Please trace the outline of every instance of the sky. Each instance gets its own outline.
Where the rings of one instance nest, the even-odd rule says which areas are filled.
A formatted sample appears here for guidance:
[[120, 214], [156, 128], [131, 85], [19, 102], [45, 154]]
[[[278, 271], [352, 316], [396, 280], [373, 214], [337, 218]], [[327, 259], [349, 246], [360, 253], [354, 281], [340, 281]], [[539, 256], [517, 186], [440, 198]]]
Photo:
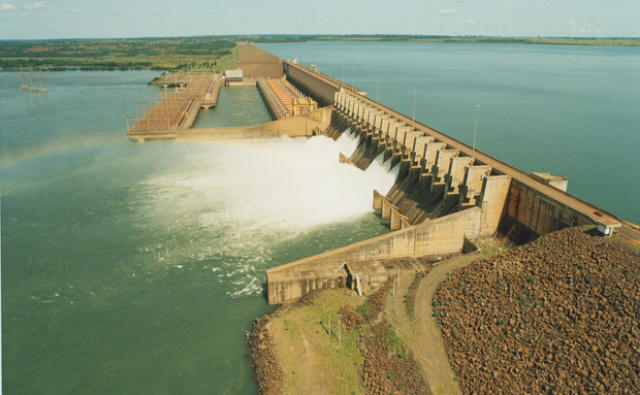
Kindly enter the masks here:
[[640, 37], [640, 0], [350, 0], [346, 1], [330, 0], [312, 1], [302, 0], [85, 0], [0, 0], [0, 39], [112, 38], [186, 36], [241, 34], [388, 34], [580, 37]]

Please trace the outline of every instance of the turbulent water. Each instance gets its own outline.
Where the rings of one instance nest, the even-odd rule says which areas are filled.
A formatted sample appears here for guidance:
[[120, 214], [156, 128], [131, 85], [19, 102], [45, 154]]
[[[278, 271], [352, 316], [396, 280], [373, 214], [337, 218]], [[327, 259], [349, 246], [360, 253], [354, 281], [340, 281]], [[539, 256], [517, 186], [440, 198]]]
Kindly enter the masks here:
[[[371, 209], [373, 189], [388, 190], [396, 176], [378, 161], [365, 172], [338, 163], [338, 152], [352, 152], [356, 143], [346, 135], [336, 142], [323, 138], [210, 143], [149, 142], [141, 144], [127, 141], [125, 119], [159, 90], [145, 84], [157, 74], [149, 72], [63, 72], [46, 75], [48, 96], [21, 91], [19, 73], [0, 73], [0, 154], [2, 198], [2, 375], [5, 394], [247, 394], [255, 392], [249, 377], [245, 334], [254, 318], [270, 310], [264, 299], [265, 269], [387, 232]], [[540, 170], [568, 175], [570, 191], [635, 222], [640, 222], [638, 166], [638, 49], [606, 48], [438, 45], [376, 43], [307, 43], [264, 47], [281, 55], [319, 63], [322, 71], [356, 84], [374, 98], [379, 74], [379, 101], [409, 115], [412, 111], [414, 85], [417, 89], [416, 119], [471, 144], [475, 104], [481, 104], [478, 131], [478, 148], [527, 171]], [[222, 90], [219, 109], [207, 111], [198, 121], [199, 126], [230, 126], [267, 121], [266, 110], [246, 111], [261, 103], [254, 89]]]
[[[152, 142], [141, 144], [127, 141], [124, 117], [156, 92], [145, 84], [153, 75], [147, 72], [109, 73], [66, 72], [48, 76], [49, 96], [19, 91], [19, 74], [0, 73], [2, 120], [2, 312], [3, 385], [6, 394], [167, 394], [254, 393], [245, 356], [245, 334], [254, 318], [269, 311], [264, 298], [265, 269], [387, 232], [371, 210], [373, 189], [389, 189], [395, 176], [380, 164], [365, 172], [337, 162], [339, 153], [353, 151], [356, 143], [345, 135], [337, 143], [325, 137], [213, 143]], [[260, 111], [245, 121], [255, 123], [269, 120]]]

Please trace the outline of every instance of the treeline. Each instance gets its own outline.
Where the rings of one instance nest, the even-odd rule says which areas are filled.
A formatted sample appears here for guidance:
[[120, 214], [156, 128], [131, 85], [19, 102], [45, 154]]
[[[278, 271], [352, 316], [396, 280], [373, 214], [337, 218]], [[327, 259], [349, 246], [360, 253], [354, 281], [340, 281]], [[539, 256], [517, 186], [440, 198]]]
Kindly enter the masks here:
[[475, 36], [452, 36], [384, 35], [229, 35], [219, 36], [119, 39], [36, 40], [22, 40], [0, 41], [0, 70], [7, 71], [16, 70], [20, 67], [39, 67], [53, 69], [75, 68], [113, 70], [143, 69], [166, 70], [180, 70], [197, 65], [215, 65], [216, 71], [221, 71], [228, 67], [235, 67], [235, 61], [237, 42], [246, 41], [260, 43], [290, 43], [312, 41], [378, 41], [401, 42], [505, 44], [513, 43], [524, 44], [630, 46], [640, 46], [640, 38], [507, 37]]
[[113, 39], [71, 40], [22, 40], [0, 41], [0, 67], [4, 70], [14, 70], [20, 67], [45, 67], [50, 69], [71, 68], [114, 70], [141, 69], [175, 69], [182, 65], [194, 63], [202, 64], [213, 63], [222, 57], [232, 55], [236, 44], [233, 40], [215, 37], [190, 37], [186, 38]]
[[604, 46], [640, 46], [640, 38], [614, 38], [542, 37], [510, 37], [488, 36], [461, 36], [382, 34], [368, 35], [364, 34], [334, 35], [324, 34], [320, 35], [258, 35], [236, 36], [222, 36], [237, 41], [249, 41], [259, 43], [289, 43], [313, 41], [372, 41], [395, 42], [420, 42], [443, 43], [469, 43], [502, 44], [536, 44], [559, 45], [581, 45]]

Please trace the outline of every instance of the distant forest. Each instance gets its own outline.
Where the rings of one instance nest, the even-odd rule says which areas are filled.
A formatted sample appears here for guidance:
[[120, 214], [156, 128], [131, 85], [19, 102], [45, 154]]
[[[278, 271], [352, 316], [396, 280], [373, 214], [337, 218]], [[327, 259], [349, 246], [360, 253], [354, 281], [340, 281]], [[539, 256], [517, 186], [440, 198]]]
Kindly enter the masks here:
[[68, 69], [97, 70], [122, 70], [143, 69], [164, 70], [209, 69], [219, 71], [236, 66], [238, 42], [272, 43], [287, 43], [313, 41], [381, 41], [404, 42], [501, 44], [593, 45], [602, 46], [640, 46], [640, 38], [573, 38], [517, 37], [445, 36], [384, 35], [230, 35], [218, 36], [155, 38], [40, 40], [10, 40], [0, 41], [0, 71], [13, 71], [23, 67], [43, 68], [51, 71]]
[[449, 36], [427, 35], [256, 35], [254, 36], [242, 36], [244, 40], [256, 42], [270, 43], [285, 42], [324, 41], [378, 41], [401, 42], [421, 42], [444, 43], [472, 43], [527, 44], [568, 45], [611, 46], [640, 46], [640, 38], [584, 38], [562, 37], [506, 37], [484, 36]]
[[[51, 70], [77, 69], [96, 70], [126, 70], [137, 69], [176, 70], [192, 68], [208, 68], [213, 69], [227, 65], [228, 59], [233, 55], [236, 43], [232, 40], [215, 37], [190, 37], [188, 38], [152, 38], [128, 39], [58, 40], [0, 41], [0, 66], [4, 70], [14, 70], [24, 67], [45, 68]], [[222, 59], [227, 61], [219, 63]]]

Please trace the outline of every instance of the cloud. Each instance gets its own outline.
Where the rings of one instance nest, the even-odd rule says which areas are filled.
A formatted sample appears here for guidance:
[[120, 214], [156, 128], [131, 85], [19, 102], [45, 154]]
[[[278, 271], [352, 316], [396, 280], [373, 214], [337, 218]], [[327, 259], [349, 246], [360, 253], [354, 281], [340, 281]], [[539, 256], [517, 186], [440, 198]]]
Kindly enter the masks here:
[[344, 23], [340, 20], [336, 20], [335, 22], [334, 20], [334, 24], [338, 26], [342, 26], [343, 24]]
[[9, 3], [3, 3], [1, 4], [0, 5], [0, 11], [13, 11], [18, 10], [18, 7], [16, 7], [13, 5]]
[[81, 11], [76, 8], [72, 9], [68, 11], [70, 14], [81, 14]]
[[471, 19], [467, 19], [466, 22], [467, 24], [471, 24], [471, 25], [475, 24], [475, 21]]
[[30, 5], [23, 5], [23, 8], [26, 10], [32, 11], [37, 10], [45, 6], [41, 3], [37, 3], [37, 2]]
[[442, 15], [453, 15], [458, 14], [458, 11], [454, 9], [443, 9], [438, 12]]

